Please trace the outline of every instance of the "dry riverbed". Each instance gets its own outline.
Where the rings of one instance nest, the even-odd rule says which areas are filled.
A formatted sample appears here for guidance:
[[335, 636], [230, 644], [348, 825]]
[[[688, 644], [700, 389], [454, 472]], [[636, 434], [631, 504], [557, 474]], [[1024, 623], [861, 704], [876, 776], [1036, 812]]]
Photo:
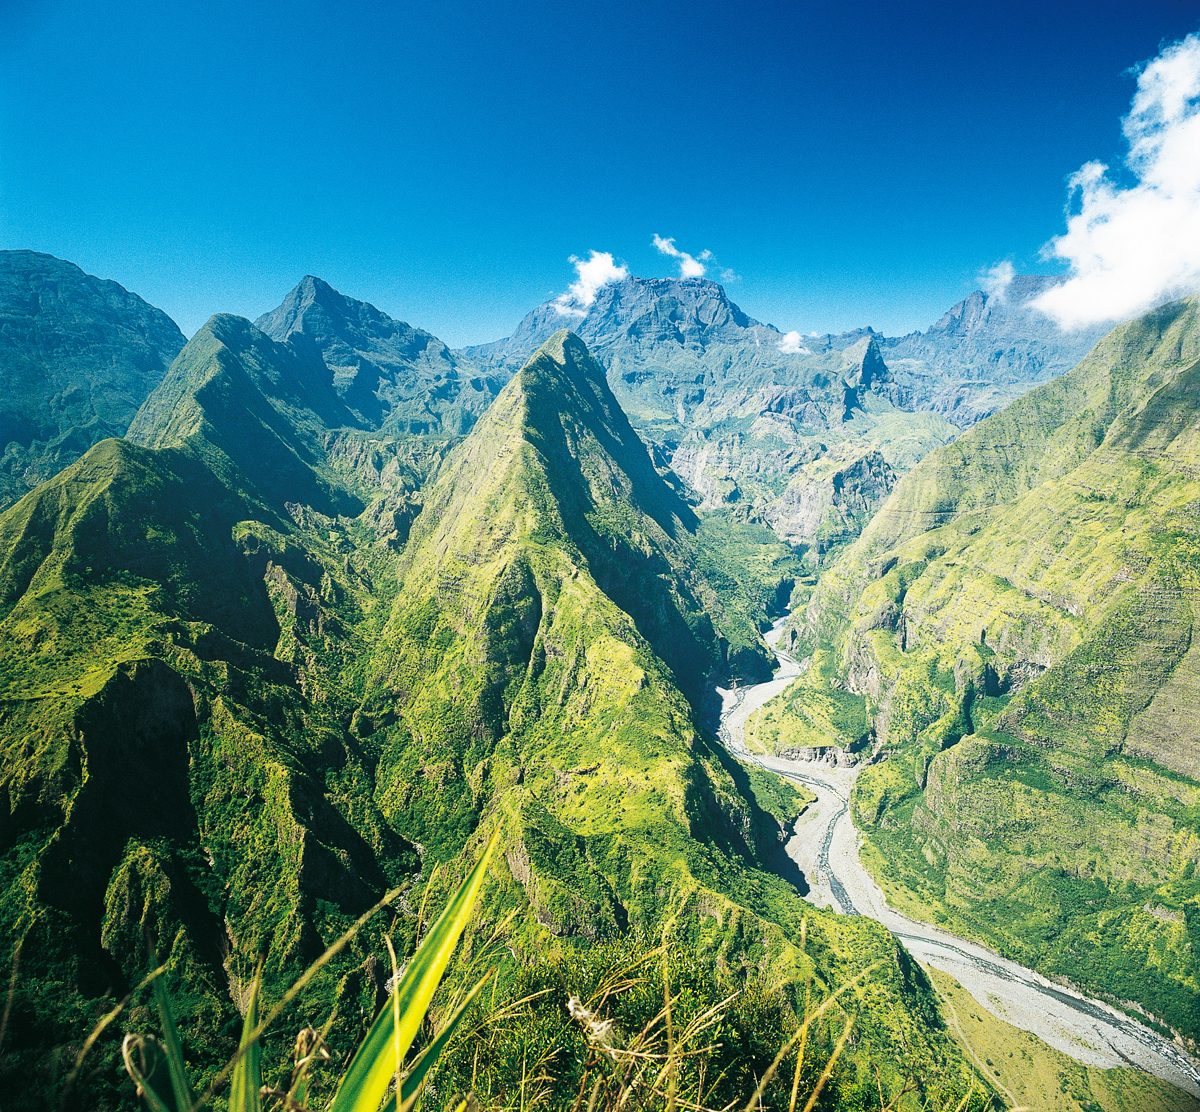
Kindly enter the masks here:
[[753, 762], [803, 785], [818, 796], [797, 822], [786, 851], [803, 871], [811, 887], [809, 901], [845, 914], [861, 914], [876, 919], [894, 933], [917, 960], [951, 975], [992, 1016], [1034, 1035], [1084, 1065], [1105, 1068], [1131, 1065], [1200, 1098], [1200, 1067], [1185, 1051], [1102, 1002], [1091, 1000], [1057, 986], [1035, 972], [999, 956], [987, 948], [905, 916], [888, 906], [884, 895], [859, 860], [860, 833], [854, 828], [847, 806], [857, 769], [749, 754], [744, 747], [744, 727], [751, 713], [783, 690], [801, 671], [802, 665], [776, 649], [782, 623], [766, 636], [781, 665], [773, 681], [735, 690], [717, 692], [722, 697], [721, 736], [726, 746], [741, 759]]

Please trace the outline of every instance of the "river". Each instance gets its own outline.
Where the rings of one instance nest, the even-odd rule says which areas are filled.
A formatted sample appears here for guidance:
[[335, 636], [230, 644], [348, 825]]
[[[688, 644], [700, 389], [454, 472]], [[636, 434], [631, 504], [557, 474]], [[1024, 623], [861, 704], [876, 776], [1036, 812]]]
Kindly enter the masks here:
[[777, 647], [784, 627], [782, 618], [765, 637], [780, 664], [773, 680], [733, 690], [717, 689], [722, 701], [720, 736], [727, 748], [741, 760], [752, 762], [806, 787], [818, 797], [797, 820], [786, 850], [810, 883], [809, 901], [848, 915], [867, 915], [886, 926], [918, 961], [951, 974], [987, 1010], [1001, 1020], [1028, 1031], [1082, 1063], [1099, 1067], [1134, 1066], [1200, 1098], [1200, 1065], [1181, 1048], [1103, 1002], [1084, 997], [980, 945], [894, 911], [859, 859], [860, 834], [855, 828], [847, 805], [858, 769], [821, 762], [797, 761], [748, 753], [743, 739], [748, 716], [783, 690], [800, 674], [804, 667]]

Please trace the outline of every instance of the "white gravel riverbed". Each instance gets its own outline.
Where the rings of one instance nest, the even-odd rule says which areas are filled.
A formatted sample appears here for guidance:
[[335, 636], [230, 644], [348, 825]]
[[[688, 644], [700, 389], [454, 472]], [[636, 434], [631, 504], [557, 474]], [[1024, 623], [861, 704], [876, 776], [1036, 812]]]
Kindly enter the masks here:
[[782, 621], [766, 636], [781, 665], [772, 681], [735, 690], [722, 690], [721, 739], [742, 760], [752, 761], [804, 785], [819, 797], [797, 821], [786, 851], [804, 873], [811, 889], [807, 897], [815, 905], [874, 918], [894, 933], [916, 960], [951, 974], [993, 1015], [1036, 1036], [1082, 1063], [1100, 1067], [1135, 1066], [1200, 1098], [1200, 1064], [1181, 1048], [1104, 1003], [1087, 998], [1056, 985], [1039, 974], [976, 944], [933, 926], [912, 920], [889, 907], [883, 893], [859, 861], [860, 833], [854, 828], [847, 804], [858, 769], [754, 755], [744, 749], [744, 727], [750, 714], [789, 685], [802, 669], [798, 663], [776, 648], [782, 629]]

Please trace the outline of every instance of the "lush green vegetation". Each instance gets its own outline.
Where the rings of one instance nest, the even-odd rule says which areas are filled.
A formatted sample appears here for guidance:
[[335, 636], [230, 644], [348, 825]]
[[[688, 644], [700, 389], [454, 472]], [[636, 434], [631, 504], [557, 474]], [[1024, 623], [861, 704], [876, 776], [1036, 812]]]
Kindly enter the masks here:
[[[388, 977], [385, 935], [402, 957], [414, 951], [421, 914], [446, 904], [483, 829], [499, 831], [500, 854], [483, 891], [478, 938], [500, 931], [511, 965], [495, 999], [516, 1001], [522, 972], [587, 961], [587, 950], [670, 935], [711, 977], [705, 992], [758, 983], [771, 1024], [795, 1022], [798, 986], [811, 982], [854, 1017], [853, 1084], [920, 1082], [910, 1101], [967, 1087], [971, 1073], [939, 1028], [929, 986], [878, 925], [810, 911], [790, 884], [768, 868], [795, 797], [733, 763], [698, 725], [697, 700], [721, 655], [718, 635], [739, 619], [695, 566], [697, 520], [658, 475], [581, 344], [562, 336], [517, 376], [421, 493], [425, 505], [405, 545], [372, 507], [352, 518], [355, 497], [323, 450], [333, 404], [294, 361], [233, 321], [219, 320], [185, 350], [138, 430], [147, 447], [107, 441], [0, 518], [0, 754], [0, 935], [20, 953], [0, 1072], [12, 1109], [40, 1109], [76, 1059], [84, 1033], [152, 968], [162, 965], [193, 1084], [206, 1088], [236, 1048], [257, 969], [264, 1011], [385, 891], [399, 890], [391, 919], [370, 922], [317, 974], [287, 1014], [298, 1027], [332, 1024], [329, 1039], [344, 1054], [370, 1025]], [[130, 1108], [132, 1087], [115, 1068], [119, 1029], [108, 1025], [71, 1090], [80, 1108]], [[299, 503], [281, 499], [289, 473], [314, 457]], [[267, 1042], [263, 1070], [281, 1078], [291, 1048]], [[146, 997], [134, 994], [127, 1020], [134, 1031], [152, 1028]], [[258, 440], [273, 472], [252, 475]]]
[[751, 715], [746, 726], [746, 745], [755, 752], [787, 753], [808, 748], [832, 746], [859, 753], [869, 742], [869, 701], [861, 695], [848, 691], [836, 673], [832, 647], [823, 643], [813, 651], [803, 674], [782, 693]]
[[760, 640], [753, 633], [767, 631], [773, 620], [781, 615], [790, 602], [797, 583], [805, 577], [807, 570], [802, 560], [764, 525], [748, 522], [728, 513], [715, 511], [701, 514], [696, 535], [698, 569], [718, 596], [725, 612], [736, 620], [723, 630], [727, 643], [727, 668], [737, 679], [750, 680], [769, 678], [769, 668], [764, 669]]
[[[868, 837], [867, 859], [898, 907], [948, 924], [1046, 972], [1147, 1010], [1188, 1038], [1200, 1038], [1200, 977], [1189, 927], [1197, 912], [1199, 758], [1192, 723], [1198, 710], [1194, 600], [1200, 580], [1200, 488], [1190, 461], [1196, 446], [1200, 305], [1192, 298], [1115, 331], [1077, 369], [1029, 394], [930, 456], [904, 479], [857, 543], [823, 575], [796, 636], [814, 654], [812, 671], [866, 697], [879, 761], [862, 770], [852, 803]], [[796, 684], [791, 721], [823, 714], [822, 683]]]

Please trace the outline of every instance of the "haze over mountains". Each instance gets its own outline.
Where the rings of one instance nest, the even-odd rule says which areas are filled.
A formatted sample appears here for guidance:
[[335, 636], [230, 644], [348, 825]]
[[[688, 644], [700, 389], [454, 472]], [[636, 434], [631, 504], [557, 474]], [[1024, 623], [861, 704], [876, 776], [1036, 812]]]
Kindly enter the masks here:
[[6, 506], [74, 460], [100, 439], [123, 435], [135, 413], [186, 341], [170, 318], [114, 282], [93, 278], [72, 264], [32, 251], [0, 251], [0, 364], [5, 372], [0, 390], [0, 506]]
[[[537, 956], [670, 935], [719, 974], [790, 1014], [806, 976], [830, 987], [879, 964], [845, 1003], [858, 1040], [827, 1090], [835, 1105], [874, 1107], [879, 1083], [897, 1092], [920, 1063], [919, 1099], [957, 1102], [980, 1077], [948, 1035], [926, 976], [879, 924], [806, 905], [804, 879], [779, 851], [805, 797], [727, 754], [709, 728], [712, 683], [764, 680], [772, 664], [759, 633], [792, 602], [788, 640], [808, 668], [784, 699], [764, 707], [761, 737], [779, 751], [834, 748], [865, 767], [852, 801], [877, 872], [905, 905], [1154, 1014], [1188, 1039], [1200, 1038], [1195, 967], [1197, 754], [1186, 724], [1195, 692], [1195, 379], [1200, 331], [1194, 302], [1177, 303], [1114, 331], [1074, 370], [1058, 376], [1082, 341], [1027, 325], [1034, 280], [969, 298], [926, 333], [889, 341], [870, 332], [796, 342], [745, 316], [714, 282], [630, 279], [604, 288], [569, 332], [552, 305], [533, 311], [510, 339], [460, 352], [308, 276], [259, 323], [218, 313], [165, 365], [171, 334], [144, 303], [43, 255], [12, 255], [8, 312], [28, 382], [54, 383], [73, 335], [97, 401], [64, 413], [57, 435], [83, 437], [121, 414], [123, 436], [84, 447], [69, 465], [36, 438], [9, 444], [62, 467], [0, 515], [0, 932], [23, 947], [10, 1038], [0, 1052], [0, 1083], [9, 1085], [77, 1044], [86, 1020], [164, 959], [198, 1067], [211, 1073], [229, 1050], [246, 984], [263, 952], [269, 999], [388, 888], [401, 887], [395, 937], [413, 941], [421, 899], [439, 903], [450, 883], [431, 874], [500, 829], [504, 856], [490, 877], [483, 923], [502, 921], [511, 977]], [[336, 1004], [348, 1046], [383, 993], [383, 924], [372, 925], [318, 978], [295, 1020], [322, 1025]], [[92, 1107], [132, 1108], [132, 1095], [108, 1075], [91, 1080]], [[133, 368], [146, 368], [138, 408], [103, 409], [109, 384], [129, 391]], [[960, 436], [959, 422], [1041, 382]]]

